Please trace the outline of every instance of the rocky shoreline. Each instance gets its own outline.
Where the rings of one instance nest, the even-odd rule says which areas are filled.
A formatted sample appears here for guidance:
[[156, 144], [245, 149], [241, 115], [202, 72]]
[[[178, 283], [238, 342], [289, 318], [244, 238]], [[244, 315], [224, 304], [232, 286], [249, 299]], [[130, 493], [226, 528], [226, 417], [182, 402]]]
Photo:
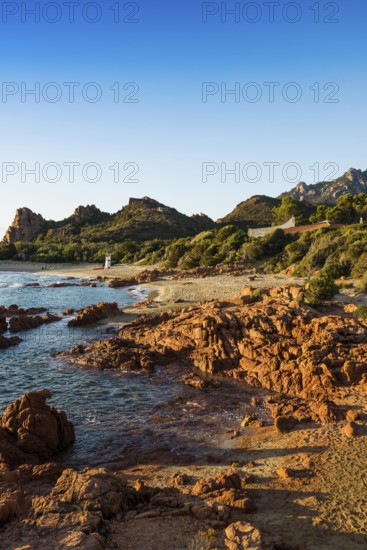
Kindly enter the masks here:
[[[51, 395], [46, 390], [25, 395], [3, 412], [0, 429], [1, 483], [0, 518], [3, 542], [8, 549], [46, 550], [56, 548], [157, 550], [212, 549], [359, 549], [366, 548], [365, 468], [364, 459], [367, 449], [367, 323], [355, 315], [355, 306], [333, 303], [316, 310], [302, 303], [302, 287], [293, 285], [267, 285], [268, 280], [231, 277], [242, 291], [230, 296], [231, 287], [221, 291], [221, 298], [197, 303], [187, 300], [186, 282], [195, 284], [192, 279], [181, 280], [182, 298], [170, 292], [177, 281], [160, 280], [153, 274], [151, 285], [161, 294], [127, 310], [140, 317], [122, 328], [117, 336], [87, 346], [77, 346], [59, 356], [76, 367], [106, 370], [122, 369], [157, 378], [157, 383], [181, 384], [183, 397], [155, 408], [145, 426], [118, 442], [120, 454], [86, 468], [51, 461], [74, 441], [74, 429], [64, 414], [44, 403]], [[98, 304], [76, 314], [78, 324], [90, 323], [117, 313], [116, 304]], [[226, 275], [215, 276], [209, 284], [218, 287]]]

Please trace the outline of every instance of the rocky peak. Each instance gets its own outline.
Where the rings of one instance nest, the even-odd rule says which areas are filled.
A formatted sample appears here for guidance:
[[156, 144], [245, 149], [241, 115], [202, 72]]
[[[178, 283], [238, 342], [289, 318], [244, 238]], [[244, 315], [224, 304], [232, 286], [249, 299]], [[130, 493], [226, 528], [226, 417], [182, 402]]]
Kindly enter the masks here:
[[23, 208], [17, 209], [14, 220], [8, 229], [2, 241], [8, 244], [13, 244], [20, 241], [24, 242], [28, 242], [34, 239], [35, 237], [42, 228], [45, 222], [44, 218], [39, 214], [37, 214], [28, 208]]
[[308, 192], [306, 191], [310, 188], [309, 187], [305, 182], [302, 181], [298, 183], [295, 188], [298, 192], [303, 193]]
[[362, 193], [367, 193], [367, 171], [362, 171], [358, 169], [350, 168], [344, 175], [332, 181], [325, 181], [314, 184], [308, 185], [303, 182], [301, 182], [288, 192], [282, 194], [279, 198], [290, 195], [299, 201], [307, 201], [316, 204], [335, 205], [339, 197], [349, 193], [354, 195]]
[[100, 215], [101, 211], [94, 205], [89, 205], [85, 206], [80, 206], [76, 208], [72, 216], [73, 220], [79, 222], [83, 222], [94, 219], [95, 217]]
[[351, 168], [345, 173], [345, 178], [352, 182], [357, 181], [362, 182], [360, 181], [364, 181], [363, 175], [364, 175], [362, 171], [357, 169]]
[[164, 205], [153, 199], [147, 196], [145, 196], [140, 199], [138, 198], [130, 198], [129, 201], [128, 206], [136, 206], [147, 207], [151, 207], [155, 208], [164, 206]]
[[199, 213], [201, 214], [195, 214], [191, 216], [192, 219], [203, 222], [210, 223], [214, 223], [212, 219], [204, 213]]

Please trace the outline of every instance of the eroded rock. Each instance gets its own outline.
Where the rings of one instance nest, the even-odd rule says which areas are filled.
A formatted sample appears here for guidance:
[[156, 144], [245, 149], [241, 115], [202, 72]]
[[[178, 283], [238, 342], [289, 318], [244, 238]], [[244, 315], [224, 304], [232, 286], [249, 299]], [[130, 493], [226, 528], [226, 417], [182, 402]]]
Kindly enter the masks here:
[[111, 303], [101, 302], [98, 304], [89, 306], [83, 309], [78, 311], [75, 318], [69, 321], [68, 326], [71, 327], [76, 327], [88, 325], [109, 317], [112, 316], [117, 315], [121, 312], [116, 302]]
[[0, 454], [3, 461], [9, 465], [44, 460], [51, 457], [69, 446], [75, 439], [73, 424], [67, 420], [66, 414], [46, 404], [46, 400], [50, 398], [52, 394], [47, 390], [27, 393], [8, 407], [0, 419], [1, 432], [0, 437]]
[[45, 324], [49, 324], [55, 322], [60, 321], [61, 317], [47, 313], [44, 317], [38, 315], [34, 316], [30, 316], [25, 314], [20, 315], [11, 317], [9, 323], [9, 329], [11, 333], [16, 333], [36, 328]]

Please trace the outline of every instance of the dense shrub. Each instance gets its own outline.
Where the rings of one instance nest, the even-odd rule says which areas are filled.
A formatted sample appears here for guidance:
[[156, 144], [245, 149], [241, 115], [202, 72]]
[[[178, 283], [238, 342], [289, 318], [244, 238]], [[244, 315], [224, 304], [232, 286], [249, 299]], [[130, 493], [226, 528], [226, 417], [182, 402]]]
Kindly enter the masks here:
[[367, 273], [365, 273], [362, 277], [358, 283], [358, 287], [361, 292], [366, 293], [367, 293]]
[[327, 219], [335, 223], [342, 224], [349, 224], [358, 223], [361, 217], [366, 219], [367, 215], [367, 195], [363, 193], [357, 195], [347, 194], [343, 195], [337, 200], [337, 204], [333, 207], [329, 207], [322, 205], [318, 207], [316, 213], [310, 217], [311, 223], [323, 221]]
[[365, 320], [366, 318], [367, 320], [367, 307], [362, 305], [359, 305], [356, 310], [354, 314], [357, 318]]
[[249, 240], [246, 233], [234, 226], [223, 226], [218, 230], [212, 230], [201, 233], [192, 238], [180, 239], [167, 246], [164, 252], [161, 256], [166, 267], [185, 269], [191, 269], [197, 267], [208, 267], [215, 266], [221, 263], [229, 263], [243, 258], [243, 249], [244, 245]]
[[308, 287], [305, 293], [305, 300], [308, 304], [316, 306], [325, 301], [331, 300], [338, 292], [338, 288], [335, 283], [332, 277], [323, 275], [319, 275], [311, 279], [308, 285]]

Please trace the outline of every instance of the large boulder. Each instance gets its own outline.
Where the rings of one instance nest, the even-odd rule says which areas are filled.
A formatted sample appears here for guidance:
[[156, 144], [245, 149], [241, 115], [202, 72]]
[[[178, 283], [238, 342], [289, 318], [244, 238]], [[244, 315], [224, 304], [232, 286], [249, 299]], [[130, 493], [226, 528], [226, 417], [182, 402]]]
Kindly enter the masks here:
[[87, 470], [83, 472], [78, 472], [71, 469], [66, 469], [59, 478], [51, 494], [51, 497], [63, 503], [77, 505], [80, 509], [90, 512], [100, 512], [104, 518], [109, 518], [121, 512], [129, 510], [129, 503], [134, 497], [135, 491], [127, 487], [127, 479], [122, 475], [112, 474], [105, 469]]
[[75, 440], [74, 425], [68, 421], [65, 413], [47, 405], [45, 401], [53, 396], [49, 390], [41, 390], [27, 393], [8, 407], [0, 419], [0, 455], [7, 464], [27, 462], [34, 462], [47, 459], [68, 447]]

